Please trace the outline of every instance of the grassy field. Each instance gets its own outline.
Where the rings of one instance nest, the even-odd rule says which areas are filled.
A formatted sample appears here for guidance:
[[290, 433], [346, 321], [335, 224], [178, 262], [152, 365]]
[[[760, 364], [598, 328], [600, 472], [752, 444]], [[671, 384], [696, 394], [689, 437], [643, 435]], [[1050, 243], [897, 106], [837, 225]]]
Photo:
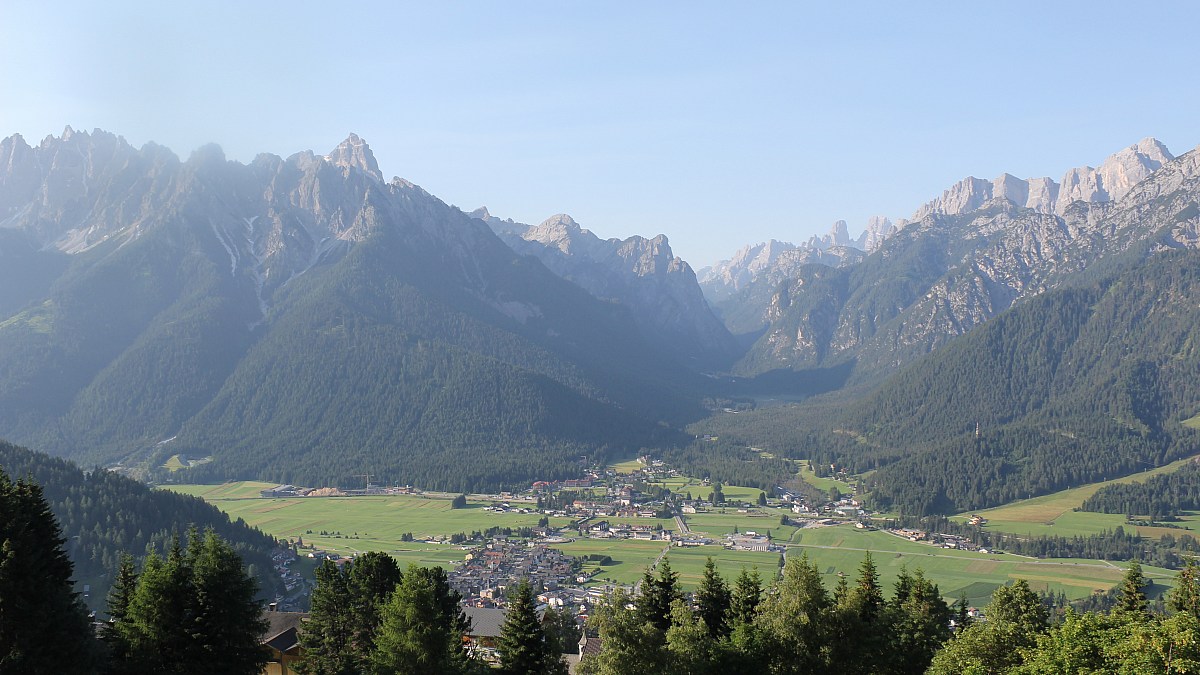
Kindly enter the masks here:
[[773, 539], [787, 540], [797, 528], [780, 525], [780, 516], [786, 512], [780, 509], [766, 508], [750, 513], [738, 513], [736, 508], [726, 508], [722, 514], [721, 509], [684, 516], [684, 520], [692, 531], [701, 534], [706, 534], [715, 538], [720, 538], [732, 533], [735, 526], [741, 534], [751, 530], [763, 536], [770, 530]]
[[842, 494], [851, 494], [853, 490], [853, 485], [849, 483], [835, 479], [818, 477], [812, 467], [812, 461], [804, 461], [801, 466], [800, 477], [803, 481], [811, 485], [824, 492], [828, 492], [831, 487], [836, 487]]
[[[665, 542], [629, 540], [581, 539], [552, 546], [572, 556], [606, 555], [612, 558], [613, 564], [602, 567], [597, 580], [623, 584], [633, 584], [642, 578], [644, 571], [656, 561], [666, 548]], [[758, 567], [765, 579], [772, 579], [778, 567], [778, 553], [732, 551], [715, 545], [691, 548], [670, 547], [667, 553], [672, 569], [679, 574], [680, 581], [685, 589], [692, 590], [698, 586], [708, 557], [713, 557], [719, 571], [727, 580], [736, 579], [743, 567], [750, 568]], [[584, 569], [597, 569], [597, 565], [589, 564]]]
[[[411, 533], [418, 539], [486, 529], [493, 526], [508, 527], [535, 526], [541, 516], [535, 513], [523, 514], [483, 511], [483, 503], [469, 503], [466, 509], [452, 509], [450, 499], [406, 495], [345, 497], [261, 499], [258, 492], [273, 485], [264, 483], [247, 482], [212, 486], [169, 486], [173, 490], [202, 497], [235, 518], [240, 518], [274, 536], [292, 539], [302, 537], [304, 542], [325, 550], [341, 553], [375, 550], [396, 553], [397, 557], [443, 556], [438, 548], [401, 542], [402, 534]], [[565, 518], [551, 518], [551, 525], [562, 526], [572, 522]]]
[[1196, 429], [1200, 430], [1200, 414], [1197, 415], [1184, 421], [1183, 420], [1182, 425], [1189, 428]]
[[642, 462], [636, 459], [626, 461], [610, 465], [608, 468], [613, 470], [620, 474], [632, 474], [646, 467]]
[[[1177, 461], [1164, 466], [1129, 476], [1085, 485], [991, 509], [961, 514], [960, 518], [965, 519], [975, 512], [988, 519], [987, 528], [992, 530], [1032, 535], [1051, 534], [1066, 536], [1093, 534], [1125, 524], [1125, 516], [1118, 514], [1102, 514], [1073, 511], [1105, 485], [1141, 482], [1152, 476], [1174, 472], [1192, 460], [1188, 458]], [[1172, 530], [1164, 528], [1138, 527], [1139, 532], [1145, 536], [1157, 537]]]
[[[919, 568], [937, 584], [945, 597], [955, 599], [965, 592], [970, 603], [977, 606], [985, 605], [994, 588], [1020, 578], [1027, 579], [1033, 589], [1063, 592], [1070, 598], [1081, 598], [1114, 586], [1124, 573], [1123, 565], [1091, 560], [1038, 560], [1007, 554], [1000, 555], [941, 549], [925, 544], [908, 541], [881, 531], [862, 531], [843, 525], [832, 527], [807, 528], [799, 533], [789, 551], [789, 556], [807, 554], [825, 576], [826, 586], [831, 589], [836, 583], [839, 570], [853, 578], [867, 550], [871, 551], [883, 585], [890, 590], [903, 566], [911, 571]], [[1167, 587], [1175, 575], [1172, 571], [1144, 566], [1144, 574], [1156, 583], [1150, 590], [1153, 596]]]
[[[994, 588], [1017, 578], [1027, 578], [1035, 589], [1061, 591], [1074, 599], [1112, 587], [1124, 573], [1121, 565], [1091, 560], [1036, 560], [1009, 554], [985, 554], [941, 549], [875, 531], [858, 530], [849, 525], [799, 528], [779, 525], [780, 509], [767, 508], [763, 517], [731, 509], [686, 516], [693, 531], [719, 540], [736, 526], [739, 531], [771, 532], [774, 541], [789, 544], [789, 555], [807, 554], [824, 574], [827, 587], [833, 589], [839, 572], [854, 577], [866, 551], [873, 552], [883, 584], [890, 590], [902, 566], [923, 569], [949, 599], [965, 592], [972, 604], [983, 605]], [[254, 481], [219, 485], [171, 487], [180, 492], [201, 496], [229, 514], [280, 538], [299, 538], [324, 550], [345, 553], [372, 550], [387, 551], [404, 564], [453, 565], [465, 554], [463, 547], [421, 541], [401, 542], [401, 534], [411, 533], [419, 539], [485, 529], [493, 525], [515, 527], [535, 525], [541, 515], [485, 512], [482, 503], [470, 503], [466, 509], [451, 509], [449, 499], [407, 495], [358, 497], [261, 499], [258, 492], [273, 485]], [[554, 546], [573, 556], [608, 555], [613, 563], [600, 569], [599, 580], [632, 585], [664, 551], [664, 541], [581, 539]], [[686, 588], [693, 589], [701, 577], [706, 557], [713, 556], [726, 579], [736, 578], [742, 567], [757, 566], [767, 582], [775, 577], [780, 554], [728, 551], [717, 545], [694, 548], [669, 548], [668, 556]], [[1099, 515], [1062, 510], [1067, 498], [1060, 496], [1058, 503], [1050, 500], [1059, 530], [1085, 531], [1090, 528], [1104, 529], [1105, 522], [1087, 520]], [[1146, 567], [1144, 572], [1162, 589], [1173, 573]], [[674, 527], [673, 521], [637, 518], [629, 522]], [[567, 519], [551, 518], [556, 527], [570, 523]]]

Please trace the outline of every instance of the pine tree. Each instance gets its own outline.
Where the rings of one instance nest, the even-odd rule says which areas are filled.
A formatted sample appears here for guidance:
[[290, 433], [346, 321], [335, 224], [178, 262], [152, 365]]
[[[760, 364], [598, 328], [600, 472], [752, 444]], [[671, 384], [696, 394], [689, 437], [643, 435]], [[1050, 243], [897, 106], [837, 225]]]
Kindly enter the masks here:
[[1122, 580], [1120, 596], [1115, 611], [1132, 615], [1146, 615], [1148, 611], [1148, 601], [1144, 591], [1146, 580], [1142, 572], [1140, 564], [1132, 560]]
[[257, 585], [247, 572], [240, 557], [227, 542], [210, 530], [201, 538], [193, 530], [186, 553], [176, 536], [165, 559], [153, 553], [147, 556], [122, 618], [115, 620], [112, 627], [116, 639], [111, 644], [121, 648], [111, 654], [114, 670], [136, 673], [189, 673], [201, 663], [215, 672], [249, 675], [260, 672], [268, 657], [258, 641], [266, 628], [256, 599]]
[[527, 581], [522, 581], [514, 590], [509, 599], [509, 603], [498, 644], [501, 675], [561, 675], [566, 670], [559, 653], [551, 648], [538, 617], [531, 588]]
[[13, 482], [0, 470], [0, 673], [85, 673], [94, 671], [96, 650], [86, 609], [73, 589], [71, 579], [73, 567], [63, 548], [65, 540], [39, 485], [23, 480]]
[[311, 608], [309, 619], [301, 626], [300, 637], [303, 659], [297, 666], [297, 670], [310, 675], [351, 675], [363, 670], [362, 655], [354, 650], [354, 618], [348, 576], [329, 560], [325, 560], [315, 571], [316, 584], [310, 600]]
[[832, 627], [832, 601], [822, 583], [820, 573], [804, 554], [800, 559], [790, 558], [785, 566], [783, 575], [776, 588], [776, 592], [765, 600], [756, 621], [768, 640], [768, 657], [771, 662], [770, 673], [793, 673], [830, 672], [829, 649]]
[[644, 623], [649, 623], [664, 632], [670, 627], [671, 615], [671, 606], [674, 601], [683, 597], [678, 582], [678, 575], [672, 570], [668, 558], [664, 557], [658, 566], [658, 578], [652, 578], [648, 569], [643, 579], [640, 595], [636, 604], [639, 616]]
[[902, 594], [898, 585], [897, 594], [889, 606], [891, 622], [886, 628], [888, 635], [883, 636], [886, 653], [881, 656], [881, 662], [891, 662], [893, 672], [914, 675], [924, 673], [936, 652], [950, 636], [949, 623], [952, 614], [937, 586], [925, 578], [922, 570], [918, 570], [910, 575], [905, 572], [905, 585]]
[[879, 576], [870, 552], [867, 551], [860, 566], [859, 576], [856, 585], [851, 592], [851, 603], [861, 619], [868, 623], [876, 620], [884, 604], [883, 592], [879, 582]]
[[403, 576], [399, 567], [390, 555], [380, 552], [368, 552], [356, 558], [349, 569], [348, 584], [351, 596], [354, 649], [360, 657], [360, 662], [365, 664], [374, 648], [375, 639], [380, 619], [380, 609], [394, 591]]
[[122, 553], [113, 583], [107, 596], [107, 609], [110, 619], [102, 628], [101, 637], [108, 646], [108, 650], [111, 656], [110, 671], [117, 673], [126, 673], [131, 666], [128, 662], [129, 652], [128, 646], [124, 642], [118, 626], [128, 619], [129, 607], [136, 589], [138, 579], [136, 567], [132, 554]]
[[555, 652], [561, 654], [576, 652], [582, 633], [574, 616], [569, 610], [548, 607], [542, 618], [542, 625], [546, 633], [547, 640]]
[[213, 672], [252, 675], [261, 671], [269, 656], [259, 641], [268, 626], [262, 615], [262, 609], [256, 599], [258, 587], [232, 546], [210, 529], [198, 541], [193, 537], [188, 546], [187, 567], [191, 574], [191, 586], [194, 596], [192, 603], [194, 618], [191, 628], [191, 664], [200, 663]]
[[761, 578], [756, 567], [750, 571], [743, 567], [733, 589], [731, 600], [730, 614], [733, 625], [752, 623], [761, 602], [763, 590]]
[[729, 615], [731, 604], [731, 593], [724, 580], [717, 571], [713, 557], [707, 557], [704, 575], [696, 594], [696, 600], [699, 616], [704, 622], [710, 637], [718, 639], [728, 636], [730, 631], [729, 620]]
[[422, 568], [410, 565], [404, 573], [401, 581], [389, 600], [381, 609], [381, 621], [376, 638], [376, 648], [371, 657], [372, 666], [378, 671], [399, 675], [453, 675], [470, 672], [473, 665], [464, 645], [463, 637], [469, 629], [469, 623], [459, 606], [462, 597], [448, 585], [444, 568]]
[[1177, 575], [1176, 584], [1169, 597], [1169, 606], [1176, 612], [1186, 612], [1200, 618], [1200, 568], [1193, 557], [1187, 557], [1184, 566]]

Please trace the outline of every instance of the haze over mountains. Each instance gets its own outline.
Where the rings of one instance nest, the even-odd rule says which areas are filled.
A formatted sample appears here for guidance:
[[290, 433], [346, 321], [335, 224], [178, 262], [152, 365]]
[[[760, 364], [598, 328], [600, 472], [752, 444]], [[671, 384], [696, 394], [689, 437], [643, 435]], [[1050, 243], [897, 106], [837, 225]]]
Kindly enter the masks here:
[[[918, 415], [894, 403], [933, 406], [939, 391], [904, 389], [924, 372], [960, 371], [953, 363], [988, 362], [1010, 345], [975, 331], [1046, 296], [1077, 316], [1045, 358], [1075, 349], [1071, 363], [1109, 363], [1102, 350], [1119, 348], [1095, 336], [1126, 321], [1155, 346], [1145, 367], [1164, 394], [1134, 410], [1116, 402], [1108, 415], [1145, 431], [1128, 456], [1155, 463], [1170, 454], [1149, 450], [1154, 443], [1183, 448], [1177, 419], [1199, 404], [1173, 374], [1194, 360], [1186, 339], [1148, 309], [1133, 311], [1129, 283], [1189, 296], [1179, 279], [1195, 259], [1162, 254], [1200, 244], [1200, 152], [1176, 156], [1149, 138], [1062, 179], [964, 179], [902, 221], [876, 217], [854, 238], [844, 222], [798, 246], [771, 240], [696, 275], [661, 236], [602, 240], [563, 213], [534, 226], [497, 218], [483, 209], [467, 214], [400, 178], [386, 181], [367, 143], [353, 134], [327, 154], [261, 155], [248, 165], [227, 161], [216, 146], [201, 148], [185, 161], [153, 143], [140, 149], [107, 132], [67, 131], [33, 146], [15, 135], [0, 142], [0, 437], [86, 462], [152, 468], [171, 455], [212, 459], [188, 470], [189, 479], [254, 478], [306, 484], [349, 484], [363, 474], [427, 487], [465, 490], [575, 475], [582, 458], [614, 457], [698, 443], [683, 427], [707, 415], [704, 405], [764, 388], [800, 395], [852, 385], [838, 415], [808, 418], [774, 449], [782, 456], [830, 458], [847, 465], [899, 467], [879, 476], [901, 476], [924, 452], [940, 453], [980, 419], [1046, 433], [1031, 416], [1005, 413], [1004, 405], [1076, 420], [1101, 375], [1065, 368], [1030, 396], [1016, 396], [912, 432], [910, 448], [882, 432]], [[914, 509], [986, 502], [958, 494], [923, 503], [896, 483], [878, 493]], [[1039, 365], [999, 360], [994, 377], [1011, 378]], [[1079, 456], [1121, 434], [1111, 429], [1073, 445]], [[1111, 297], [1110, 319], [1096, 325], [1081, 297], [1095, 305]], [[846, 447], [830, 425], [836, 419], [866, 444]], [[1051, 293], [1084, 292], [1068, 302]]]
[[779, 368], [819, 367], [854, 359], [864, 371], [891, 369], [960, 335], [1024, 299], [1035, 296], [1094, 263], [1140, 245], [1153, 248], [1195, 246], [1195, 231], [1175, 217], [1194, 197], [1197, 155], [1194, 151], [1176, 159], [1155, 139], [1146, 139], [1109, 157], [1098, 169], [1085, 167], [1068, 171], [1061, 184], [1047, 179], [1018, 180], [1007, 174], [993, 181], [966, 178], [917, 210], [912, 219], [898, 221], [896, 231], [863, 252], [836, 228], [827, 239], [793, 248], [773, 242], [744, 250], [731, 261], [701, 272], [701, 286], [733, 332], [756, 339], [735, 370], [749, 375]]

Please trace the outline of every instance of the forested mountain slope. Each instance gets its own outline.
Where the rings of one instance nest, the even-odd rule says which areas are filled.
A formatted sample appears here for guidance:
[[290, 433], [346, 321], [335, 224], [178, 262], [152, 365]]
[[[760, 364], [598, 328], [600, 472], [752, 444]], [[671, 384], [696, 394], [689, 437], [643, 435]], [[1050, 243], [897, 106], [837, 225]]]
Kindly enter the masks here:
[[1147, 263], [1095, 286], [1051, 291], [1007, 313], [892, 376], [877, 392], [854, 404], [827, 427], [831, 460], [863, 468], [886, 462], [873, 478], [877, 504], [911, 513], [950, 512], [993, 505], [1078, 484], [1121, 475], [1200, 452], [1200, 432], [1180, 424], [1200, 412], [1200, 348], [1195, 341], [1195, 327], [1200, 324], [1200, 251], [1159, 253]]
[[794, 269], [786, 279], [772, 282], [772, 295], [762, 314], [770, 324], [736, 369], [747, 376], [780, 368], [800, 370], [849, 362], [856, 364], [852, 382], [870, 382], [976, 328], [1000, 313], [1090, 271], [1093, 279], [1109, 274], [1114, 264], [1136, 264], [1158, 249], [1194, 247], [1200, 240], [1200, 219], [1195, 208], [1200, 199], [1200, 152], [1193, 151], [1174, 159], [1150, 139], [1115, 155], [1098, 170], [1080, 171], [1105, 184], [1099, 176], [1112, 174], [1110, 189], [1049, 191], [1041, 201], [1032, 197], [1036, 189], [1016, 190], [1005, 177], [994, 182], [967, 180], [917, 212], [916, 217], [857, 264], [835, 267], [813, 264]]
[[13, 479], [30, 478], [41, 486], [67, 541], [66, 550], [74, 564], [74, 576], [77, 590], [90, 586], [87, 602], [94, 609], [103, 609], [106, 594], [123, 552], [141, 560], [149, 546], [163, 554], [174, 536], [185, 536], [192, 525], [201, 531], [211, 528], [233, 545], [258, 581], [263, 594], [270, 596], [282, 590], [270, 559], [276, 541], [239, 520], [231, 523], [227, 515], [200, 499], [167, 491], [154, 490], [139, 482], [109, 471], [97, 470], [86, 473], [72, 463], [0, 441], [0, 468]]
[[0, 143], [0, 257], [14, 265], [0, 274], [22, 282], [0, 289], [0, 432], [29, 445], [90, 462], [153, 465], [175, 453], [214, 458], [197, 477], [258, 477], [314, 484], [348, 484], [351, 476], [368, 472], [386, 480], [457, 489], [570, 474], [582, 454], [629, 453], [662, 440], [666, 423], [682, 423], [699, 415], [699, 377], [642, 337], [625, 307], [598, 300], [530, 259], [517, 256], [483, 224], [402, 179], [385, 182], [365, 142], [353, 135], [325, 157], [304, 151], [286, 159], [262, 154], [250, 166], [227, 161], [217, 147], [202, 148], [184, 163], [157, 145], [135, 150], [115, 135], [68, 132], [31, 147], [15, 136]]

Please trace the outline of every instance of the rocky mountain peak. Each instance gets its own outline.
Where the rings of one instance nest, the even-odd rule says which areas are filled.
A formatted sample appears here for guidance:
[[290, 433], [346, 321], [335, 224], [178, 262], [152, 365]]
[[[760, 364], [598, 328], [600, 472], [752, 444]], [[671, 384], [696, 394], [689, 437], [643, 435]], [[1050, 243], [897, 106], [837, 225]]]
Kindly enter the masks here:
[[355, 133], [351, 133], [347, 138], [326, 156], [326, 160], [340, 167], [352, 167], [363, 171], [382, 182], [384, 179], [377, 162], [368, 144]]
[[958, 215], [977, 210], [994, 200], [1003, 200], [1016, 206], [1044, 213], [1062, 214], [1074, 202], [1100, 203], [1118, 200], [1173, 158], [1165, 146], [1154, 138], [1147, 138], [1110, 156], [1097, 168], [1086, 166], [1069, 169], [1059, 184], [1047, 177], [1021, 179], [1006, 173], [991, 181], [972, 177], [965, 178], [944, 191], [942, 195], [919, 208], [911, 219], [918, 220], [931, 215]]
[[891, 236], [908, 221], [901, 220], [898, 224], [893, 224], [889, 218], [882, 216], [871, 216], [868, 220], [866, 228], [860, 238], [863, 250], [870, 252], [879, 247], [883, 241]]

